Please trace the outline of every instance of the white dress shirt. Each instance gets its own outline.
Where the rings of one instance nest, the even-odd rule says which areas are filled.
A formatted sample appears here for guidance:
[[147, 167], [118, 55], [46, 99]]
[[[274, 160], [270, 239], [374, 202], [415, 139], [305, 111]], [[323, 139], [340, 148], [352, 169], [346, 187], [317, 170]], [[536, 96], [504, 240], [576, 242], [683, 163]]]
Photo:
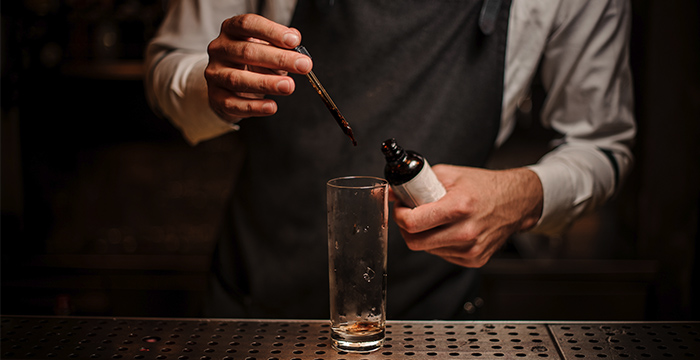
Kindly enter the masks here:
[[[560, 234], [578, 215], [596, 208], [612, 196], [622, 180], [632, 167], [632, 155], [630, 150], [636, 131], [633, 110], [632, 81], [628, 58], [631, 11], [628, 0], [512, 0], [507, 41], [501, 125], [495, 146], [501, 145], [513, 131], [517, 106], [529, 93], [531, 83], [539, 66], [547, 95], [542, 110], [542, 124], [563, 134], [563, 144], [548, 153], [536, 164], [529, 166], [539, 177], [544, 191], [543, 214], [534, 231], [551, 235]], [[208, 62], [207, 45], [219, 35], [221, 23], [227, 18], [240, 14], [258, 12], [258, 1], [171, 0], [171, 8], [147, 51], [147, 92], [152, 105], [173, 123], [192, 145], [234, 130], [239, 126], [222, 121], [209, 107], [204, 72]], [[297, 0], [264, 0], [260, 14], [272, 20], [288, 26]], [[608, 149], [615, 161], [610, 160], [600, 149]]]

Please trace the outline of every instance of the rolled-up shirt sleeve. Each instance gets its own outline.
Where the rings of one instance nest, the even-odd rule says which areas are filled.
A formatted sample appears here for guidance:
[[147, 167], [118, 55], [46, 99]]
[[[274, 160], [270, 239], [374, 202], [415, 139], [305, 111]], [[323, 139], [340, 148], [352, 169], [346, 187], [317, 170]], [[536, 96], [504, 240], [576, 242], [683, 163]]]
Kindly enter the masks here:
[[631, 149], [636, 130], [633, 112], [633, 94], [631, 74], [629, 65], [630, 5], [628, 1], [617, 0], [595, 1], [562, 1], [557, 12], [557, 19], [544, 48], [541, 66], [542, 81], [547, 93], [542, 112], [543, 123], [564, 135], [559, 145], [530, 167], [540, 178], [544, 193], [543, 214], [533, 231], [552, 235], [561, 233], [580, 215], [599, 206], [611, 197], [629, 172], [633, 161]]

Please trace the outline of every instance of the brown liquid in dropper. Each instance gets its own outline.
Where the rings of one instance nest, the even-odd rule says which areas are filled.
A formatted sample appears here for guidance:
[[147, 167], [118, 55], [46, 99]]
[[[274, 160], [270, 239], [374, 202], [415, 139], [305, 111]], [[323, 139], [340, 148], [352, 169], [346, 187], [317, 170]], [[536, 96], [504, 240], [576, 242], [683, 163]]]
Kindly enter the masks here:
[[354, 146], [357, 146], [357, 143], [355, 139], [351, 128], [348, 123], [335, 105], [330, 101], [329, 101], [327, 97], [323, 96], [321, 89], [316, 89], [318, 93], [321, 97], [323, 99], [324, 103], [331, 113], [343, 131], [351, 140]]
[[[312, 70], [306, 75], [309, 81], [322, 99], [324, 103], [342, 130], [351, 140], [354, 146], [358, 146], [351, 128], [334, 103]], [[307, 50], [303, 46], [299, 45], [294, 50], [307, 56], [311, 57]]]

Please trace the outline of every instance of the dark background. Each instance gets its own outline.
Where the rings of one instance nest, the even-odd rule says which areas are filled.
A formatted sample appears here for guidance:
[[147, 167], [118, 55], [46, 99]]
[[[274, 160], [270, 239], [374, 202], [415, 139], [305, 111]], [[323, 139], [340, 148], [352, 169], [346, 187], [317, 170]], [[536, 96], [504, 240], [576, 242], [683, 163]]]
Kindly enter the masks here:
[[[20, 0], [2, 2], [1, 88], [2, 154], [1, 314], [197, 317], [200, 310], [216, 227], [239, 162], [236, 134], [230, 134], [190, 148], [169, 123], [151, 113], [144, 96], [142, 55], [146, 42], [154, 33], [165, 11], [163, 0]], [[635, 148], [636, 167], [619, 195], [601, 210], [580, 220], [561, 239], [519, 235], [483, 269], [481, 296], [464, 305], [479, 319], [526, 319], [679, 320], [700, 319], [698, 259], [700, 204], [700, 40], [700, 4], [696, 1], [635, 0], [631, 55], [634, 77], [639, 134]], [[516, 134], [492, 159], [491, 166], [496, 168], [532, 162], [544, 151], [553, 134], [539, 127], [537, 119], [541, 90], [534, 86], [531, 104], [523, 104]]]

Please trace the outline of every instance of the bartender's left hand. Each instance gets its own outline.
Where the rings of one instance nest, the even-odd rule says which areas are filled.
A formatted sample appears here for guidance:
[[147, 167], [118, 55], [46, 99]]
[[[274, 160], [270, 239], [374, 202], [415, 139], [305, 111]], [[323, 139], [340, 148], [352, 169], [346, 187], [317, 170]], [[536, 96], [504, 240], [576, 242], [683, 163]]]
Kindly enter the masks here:
[[412, 209], [396, 201], [394, 208], [394, 218], [409, 248], [415, 251], [424, 251], [441, 257], [450, 262], [467, 267], [482, 267], [504, 243], [511, 234], [534, 227], [542, 213], [543, 193], [539, 177], [529, 169], [521, 168], [506, 170], [488, 170], [468, 167], [445, 165], [434, 165], [433, 170], [446, 189], [446, 195], [438, 201], [422, 205]]

